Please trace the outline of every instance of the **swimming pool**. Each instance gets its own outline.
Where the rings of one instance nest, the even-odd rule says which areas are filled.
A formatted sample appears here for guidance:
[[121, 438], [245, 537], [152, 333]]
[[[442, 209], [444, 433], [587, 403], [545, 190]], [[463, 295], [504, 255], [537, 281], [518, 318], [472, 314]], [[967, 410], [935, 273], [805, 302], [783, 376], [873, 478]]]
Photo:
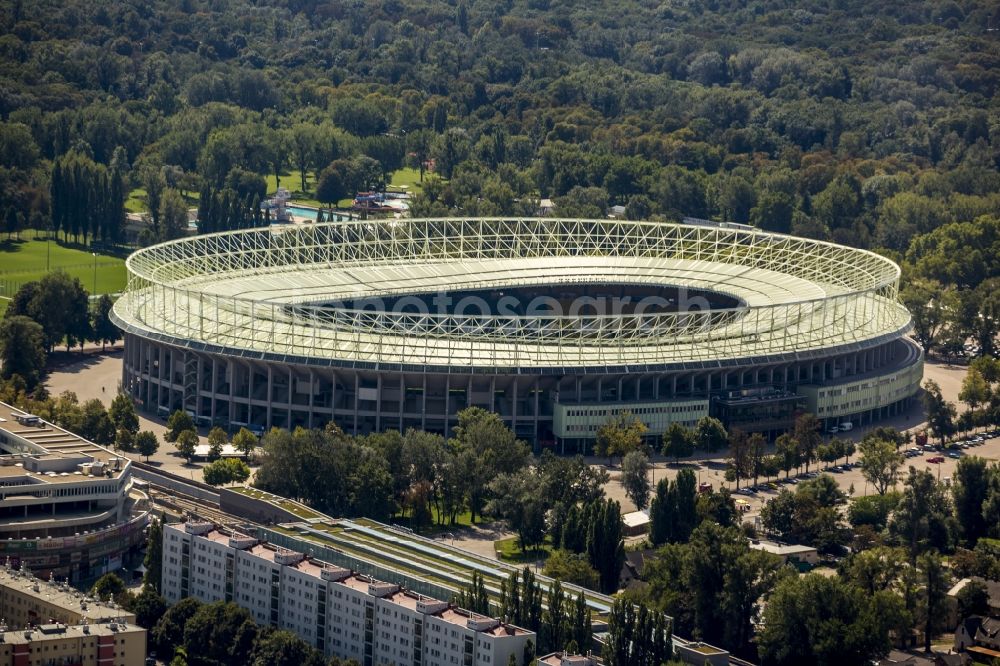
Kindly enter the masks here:
[[[308, 219], [314, 221], [317, 219], [318, 209], [303, 206], [287, 205], [286, 209], [291, 215]], [[347, 215], [335, 213], [324, 212], [324, 219], [327, 221], [344, 221], [352, 218]]]

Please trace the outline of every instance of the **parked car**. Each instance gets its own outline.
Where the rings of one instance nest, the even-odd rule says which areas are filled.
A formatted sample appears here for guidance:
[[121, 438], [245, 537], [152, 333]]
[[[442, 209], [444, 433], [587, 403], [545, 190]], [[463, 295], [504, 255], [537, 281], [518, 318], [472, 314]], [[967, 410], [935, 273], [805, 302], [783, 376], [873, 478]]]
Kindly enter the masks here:
[[927, 462], [932, 463], [939, 464], [944, 462], [944, 458], [941, 456], [932, 456], [934, 457], [930, 457], [926, 458]]
[[948, 457], [955, 459], [961, 458], [962, 454], [958, 451], [953, 451], [948, 454]]

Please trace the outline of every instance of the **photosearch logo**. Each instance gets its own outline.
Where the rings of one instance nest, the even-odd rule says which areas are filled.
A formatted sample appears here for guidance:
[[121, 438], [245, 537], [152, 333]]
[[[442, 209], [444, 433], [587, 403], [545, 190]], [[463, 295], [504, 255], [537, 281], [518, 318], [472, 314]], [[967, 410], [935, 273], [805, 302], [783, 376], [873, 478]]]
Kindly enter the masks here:
[[692, 291], [682, 287], [672, 289], [667, 297], [661, 294], [627, 295], [593, 295], [562, 291], [557, 284], [545, 293], [538, 293], [541, 289], [524, 287], [470, 290], [445, 290], [424, 294], [366, 296], [329, 302], [316, 307], [350, 313], [376, 323], [382, 319], [387, 326], [402, 328], [414, 333], [435, 331], [470, 335], [502, 332], [537, 336], [562, 335], [572, 332], [588, 337], [618, 337], [625, 330], [646, 334], [655, 333], [658, 327], [664, 331], [673, 331], [679, 328], [694, 331], [709, 326], [712, 304], [704, 292]]

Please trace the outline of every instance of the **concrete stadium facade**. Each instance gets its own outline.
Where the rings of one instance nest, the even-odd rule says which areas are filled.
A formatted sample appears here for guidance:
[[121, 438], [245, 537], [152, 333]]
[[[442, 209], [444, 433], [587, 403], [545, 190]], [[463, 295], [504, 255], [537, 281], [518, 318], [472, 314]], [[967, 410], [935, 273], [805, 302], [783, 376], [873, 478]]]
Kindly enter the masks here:
[[899, 269], [891, 261], [869, 252], [821, 242], [722, 226], [600, 220], [527, 218], [357, 221], [228, 232], [173, 241], [139, 251], [128, 259], [129, 287], [112, 314], [126, 335], [123, 385], [147, 411], [189, 410], [205, 426], [316, 427], [332, 421], [353, 434], [413, 427], [448, 434], [460, 409], [476, 405], [498, 413], [522, 439], [567, 451], [585, 451], [599, 424], [618, 411], [632, 411], [657, 435], [675, 421], [690, 425], [709, 414], [732, 427], [774, 435], [788, 428], [798, 413], [814, 412], [828, 428], [872, 422], [903, 410], [919, 390], [924, 357], [907, 335], [911, 317], [897, 300]]

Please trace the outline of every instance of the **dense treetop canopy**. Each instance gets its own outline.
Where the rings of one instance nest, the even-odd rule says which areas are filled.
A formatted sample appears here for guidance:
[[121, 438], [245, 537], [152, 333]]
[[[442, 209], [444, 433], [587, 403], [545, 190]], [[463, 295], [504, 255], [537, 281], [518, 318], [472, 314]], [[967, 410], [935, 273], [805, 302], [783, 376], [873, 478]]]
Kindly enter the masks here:
[[31, 172], [73, 148], [102, 165], [166, 168], [167, 186], [197, 191], [199, 182], [220, 188], [233, 168], [264, 174], [292, 169], [318, 173], [335, 160], [369, 155], [388, 173], [408, 161], [429, 161], [448, 182], [429, 187], [414, 212], [439, 214], [511, 214], [535, 209], [526, 202], [550, 196], [565, 214], [604, 214], [611, 205], [625, 205], [630, 217], [712, 216], [904, 253], [914, 237], [940, 226], [998, 212], [1000, 126], [994, 101], [1000, 81], [1000, 12], [992, 2], [911, 2], [883, 6], [873, 21], [870, 3], [858, 1], [760, 2], [661, 3], [536, 0], [493, 2], [396, 0], [341, 2], [201, 0], [102, 3], [8, 0], [0, 4], [0, 150], [5, 168], [2, 208], [17, 203], [47, 215], [47, 167]]

